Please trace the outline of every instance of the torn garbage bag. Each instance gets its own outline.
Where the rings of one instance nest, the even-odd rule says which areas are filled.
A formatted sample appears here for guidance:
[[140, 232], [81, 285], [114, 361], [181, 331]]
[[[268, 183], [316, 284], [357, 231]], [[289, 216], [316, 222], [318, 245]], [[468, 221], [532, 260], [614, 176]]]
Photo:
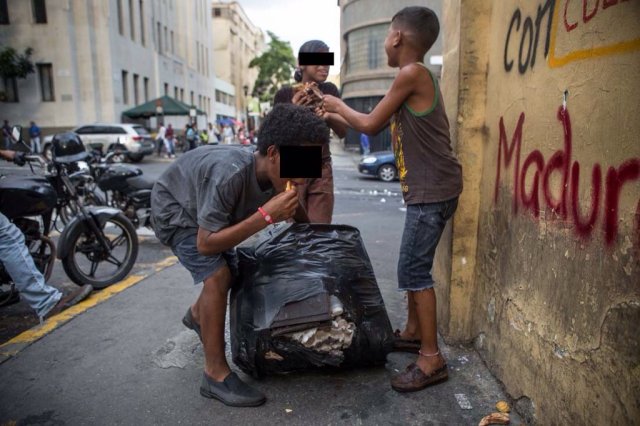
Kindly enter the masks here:
[[247, 373], [259, 377], [265, 374], [298, 371], [316, 368], [342, 368], [383, 365], [393, 345], [393, 332], [373, 270], [358, 230], [350, 226], [313, 224], [279, 224], [260, 234], [248, 245], [238, 248], [239, 276], [232, 292], [230, 313], [232, 354], [234, 363]]

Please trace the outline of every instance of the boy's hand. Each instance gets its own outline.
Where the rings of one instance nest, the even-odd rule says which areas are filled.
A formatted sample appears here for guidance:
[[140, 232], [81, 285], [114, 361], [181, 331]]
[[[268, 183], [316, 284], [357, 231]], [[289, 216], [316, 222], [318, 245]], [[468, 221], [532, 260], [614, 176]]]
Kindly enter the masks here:
[[303, 102], [306, 96], [304, 90], [296, 91], [292, 98], [291, 102], [296, 105], [301, 105]]
[[336, 97], [329, 95], [324, 95], [323, 98], [323, 108], [328, 112], [334, 113], [338, 113], [339, 108], [343, 102], [342, 100]]
[[262, 206], [265, 211], [271, 216], [274, 222], [278, 222], [290, 219], [295, 215], [298, 204], [298, 195], [295, 187], [291, 190], [282, 192], [278, 194]]

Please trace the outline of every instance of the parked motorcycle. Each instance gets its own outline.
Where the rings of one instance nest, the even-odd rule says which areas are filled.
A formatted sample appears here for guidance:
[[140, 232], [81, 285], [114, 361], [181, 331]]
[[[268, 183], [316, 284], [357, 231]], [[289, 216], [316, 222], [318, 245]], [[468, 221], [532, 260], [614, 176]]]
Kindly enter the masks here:
[[[75, 162], [83, 160], [86, 155], [81, 141], [75, 133], [63, 133], [54, 137], [54, 159], [50, 162], [39, 156], [26, 154], [23, 158], [33, 169], [32, 164], [40, 165], [45, 172], [43, 176], [8, 176], [0, 179], [0, 211], [19, 227], [25, 236], [25, 241], [36, 265], [46, 279], [50, 278], [56, 256], [61, 260], [65, 272], [73, 282], [79, 285], [90, 284], [97, 289], [106, 287], [123, 279], [131, 270], [137, 258], [139, 243], [134, 227], [124, 214], [118, 210], [107, 206], [95, 207], [84, 207], [69, 176], [68, 168]], [[60, 235], [57, 247], [50, 237], [53, 213], [60, 208], [58, 195], [64, 191], [77, 206], [78, 214], [73, 216]], [[11, 280], [4, 268], [0, 264], [0, 287], [11, 289], [3, 293], [14, 293]]]
[[150, 200], [153, 183], [145, 178], [141, 169], [134, 166], [119, 164], [110, 164], [108, 155], [100, 161], [90, 165], [92, 175], [97, 186], [104, 195], [103, 200], [105, 205], [121, 210], [137, 229], [142, 226], [152, 229]]

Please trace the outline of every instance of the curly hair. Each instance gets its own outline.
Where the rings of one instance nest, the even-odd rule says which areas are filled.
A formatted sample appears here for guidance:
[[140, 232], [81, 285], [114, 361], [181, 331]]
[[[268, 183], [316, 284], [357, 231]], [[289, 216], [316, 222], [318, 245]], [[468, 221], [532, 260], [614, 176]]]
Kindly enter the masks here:
[[274, 105], [272, 110], [265, 118], [260, 127], [258, 135], [258, 150], [262, 155], [266, 155], [269, 146], [274, 145], [279, 150], [280, 146], [291, 145], [314, 144], [324, 144], [329, 142], [329, 129], [324, 121], [307, 108], [289, 103], [281, 103]]

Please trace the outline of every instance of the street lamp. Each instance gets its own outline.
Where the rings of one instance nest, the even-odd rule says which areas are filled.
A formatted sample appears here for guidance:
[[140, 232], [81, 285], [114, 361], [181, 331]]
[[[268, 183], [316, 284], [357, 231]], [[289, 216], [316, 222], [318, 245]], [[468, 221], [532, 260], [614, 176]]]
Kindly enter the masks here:
[[244, 85], [243, 87], [245, 99], [246, 127], [245, 131], [246, 131], [247, 135], [249, 131], [249, 108], [247, 96], [248, 96], [248, 92], [249, 88], [248, 85]]

